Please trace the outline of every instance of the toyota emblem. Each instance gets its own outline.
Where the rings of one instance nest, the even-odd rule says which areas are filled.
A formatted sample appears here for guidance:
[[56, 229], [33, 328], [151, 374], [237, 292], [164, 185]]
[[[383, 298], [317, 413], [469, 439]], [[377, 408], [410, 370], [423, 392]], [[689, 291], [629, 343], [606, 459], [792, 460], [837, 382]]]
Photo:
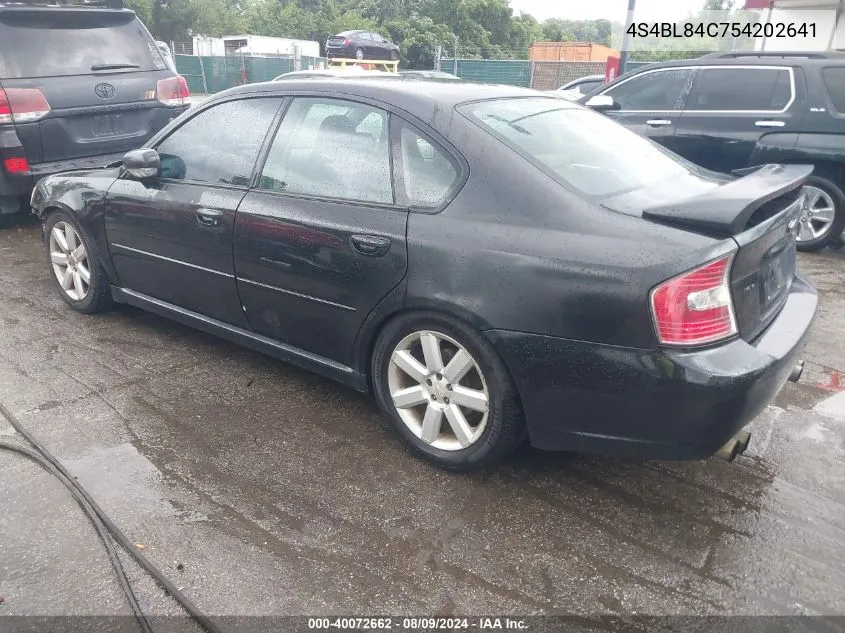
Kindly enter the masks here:
[[103, 99], [107, 99], [112, 98], [115, 94], [115, 89], [113, 85], [106, 83], [100, 83], [95, 86], [94, 91], [97, 96]]

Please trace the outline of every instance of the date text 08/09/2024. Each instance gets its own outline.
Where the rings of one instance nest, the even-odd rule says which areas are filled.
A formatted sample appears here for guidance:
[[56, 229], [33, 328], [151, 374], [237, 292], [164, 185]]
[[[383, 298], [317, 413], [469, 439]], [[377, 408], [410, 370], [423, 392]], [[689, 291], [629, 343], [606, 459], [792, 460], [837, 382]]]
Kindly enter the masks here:
[[446, 630], [450, 631], [467, 630], [500, 630], [527, 631], [529, 627], [525, 620], [507, 617], [477, 617], [473, 618], [459, 617], [316, 617], [308, 619], [308, 628], [315, 630], [328, 630], [337, 629], [357, 631], [403, 630], [412, 631], [425, 631]]
[[727, 22], [673, 23], [666, 22], [662, 23], [632, 23], [626, 31], [629, 36], [643, 38], [691, 38], [696, 37], [723, 38], [728, 37], [737, 38], [741, 37], [758, 38], [793, 38], [797, 37], [810, 38], [816, 38], [816, 24], [803, 22], [795, 23], [749, 23]]

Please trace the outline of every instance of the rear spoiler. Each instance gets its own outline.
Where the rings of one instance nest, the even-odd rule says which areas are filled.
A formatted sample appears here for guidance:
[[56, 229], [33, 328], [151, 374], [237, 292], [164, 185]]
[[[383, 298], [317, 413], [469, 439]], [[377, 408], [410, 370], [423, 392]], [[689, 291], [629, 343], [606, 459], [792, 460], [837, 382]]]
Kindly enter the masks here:
[[771, 164], [753, 168], [734, 171], [740, 177], [708, 192], [685, 200], [647, 208], [643, 212], [643, 217], [660, 222], [684, 227], [694, 230], [729, 236], [737, 235], [743, 231], [754, 212], [765, 204], [802, 186], [813, 170], [813, 165], [786, 165]]

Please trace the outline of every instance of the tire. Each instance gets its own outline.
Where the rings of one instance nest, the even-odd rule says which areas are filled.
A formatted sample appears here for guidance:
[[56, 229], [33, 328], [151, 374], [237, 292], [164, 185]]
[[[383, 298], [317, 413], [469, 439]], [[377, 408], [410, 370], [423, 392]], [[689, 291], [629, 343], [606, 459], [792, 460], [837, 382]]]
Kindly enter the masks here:
[[399, 55], [398, 51], [392, 50], [389, 55], [389, 59], [392, 61], [396, 61], [399, 59]]
[[357, 48], [355, 51], [355, 58], [359, 60], [365, 59], [364, 58], [364, 52], [362, 48]]
[[[816, 251], [838, 240], [845, 226], [845, 196], [840, 186], [831, 179], [814, 174], [807, 178], [806, 188], [811, 193], [823, 192], [814, 201], [811, 197], [810, 202], [816, 209], [821, 210], [832, 203], [833, 211], [833, 219], [817, 237], [810, 237], [819, 227], [818, 221], [813, 221], [812, 208], [802, 216], [800, 231], [797, 243], [797, 248], [802, 251]], [[801, 240], [801, 234], [806, 234], [805, 238]]]
[[[59, 210], [51, 212], [45, 221], [44, 228], [46, 257], [51, 277], [62, 299], [76, 311], [87, 314], [91, 314], [103, 311], [112, 305], [110, 286], [92, 238], [79, 224], [71, 214]], [[59, 270], [76, 270], [79, 279], [74, 279], [74, 274], [68, 282], [69, 288], [64, 287], [59, 275]], [[69, 267], [61, 266], [61, 260], [54, 258], [54, 254], [63, 254], [67, 257], [68, 252], [74, 254]], [[77, 248], [69, 248], [74, 245], [69, 243], [67, 227], [71, 228], [75, 234], [74, 243]], [[63, 247], [54, 232], [54, 228], [64, 236], [67, 248]], [[85, 285], [83, 270], [87, 271], [89, 280]], [[84, 247], [84, 256], [79, 250], [77, 241]], [[79, 280], [83, 282], [80, 292]]]
[[[480, 334], [456, 319], [430, 312], [401, 315], [387, 323], [379, 335], [374, 348], [371, 371], [375, 399], [396, 430], [415, 454], [446, 470], [467, 471], [489, 466], [499, 461], [519, 445], [525, 436], [523, 418], [517, 392], [508, 371], [490, 343]], [[422, 350], [423, 336], [431, 350], [431, 335], [437, 340], [443, 368], [440, 372], [433, 371]], [[414, 374], [403, 369], [392, 359], [397, 358], [407, 367], [409, 354], [417, 363]], [[460, 354], [469, 354], [469, 362], [448, 364]], [[393, 394], [403, 392], [405, 406], [397, 407]], [[479, 399], [479, 394], [486, 396], [486, 403]], [[456, 370], [460, 364], [469, 369]]]

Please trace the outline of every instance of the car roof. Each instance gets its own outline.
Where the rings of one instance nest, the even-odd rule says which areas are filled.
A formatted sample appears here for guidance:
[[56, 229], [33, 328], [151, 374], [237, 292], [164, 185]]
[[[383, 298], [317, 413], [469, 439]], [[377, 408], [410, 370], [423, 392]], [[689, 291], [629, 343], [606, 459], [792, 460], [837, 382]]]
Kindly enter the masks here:
[[591, 75], [580, 77], [569, 82], [565, 85], [576, 84], [580, 82], [584, 82], [602, 80], [606, 77], [602, 74], [594, 74], [596, 75]]
[[384, 76], [389, 76], [396, 77], [396, 73], [390, 73], [383, 71], [355, 68], [357, 67], [351, 67], [344, 69], [319, 69], [292, 71], [278, 76], [273, 80], [285, 79], [306, 78], [310, 77], [315, 78], [348, 77], [352, 76], [357, 77], [365, 76], [369, 77]]
[[294, 79], [243, 85], [226, 90], [209, 99], [207, 103], [237, 95], [305, 93], [324, 92], [331, 96], [344, 97], [357, 97], [379, 101], [398, 107], [424, 120], [430, 120], [439, 112], [467, 102], [505, 98], [533, 97], [555, 99], [549, 94], [534, 90], [505, 85], [438, 81], [434, 80], [400, 80], [395, 81], [383, 81], [377, 78], [361, 77], [338, 77]]
[[630, 73], [625, 73], [625, 76], [647, 70], [669, 67], [699, 66], [703, 65], [714, 66], [769, 66], [773, 65], [782, 66], [802, 66], [810, 64], [828, 64], [832, 61], [845, 62], [845, 52], [833, 51], [807, 51], [773, 52], [767, 51], [765, 52], [711, 53], [697, 58], [659, 62], [646, 65]]

